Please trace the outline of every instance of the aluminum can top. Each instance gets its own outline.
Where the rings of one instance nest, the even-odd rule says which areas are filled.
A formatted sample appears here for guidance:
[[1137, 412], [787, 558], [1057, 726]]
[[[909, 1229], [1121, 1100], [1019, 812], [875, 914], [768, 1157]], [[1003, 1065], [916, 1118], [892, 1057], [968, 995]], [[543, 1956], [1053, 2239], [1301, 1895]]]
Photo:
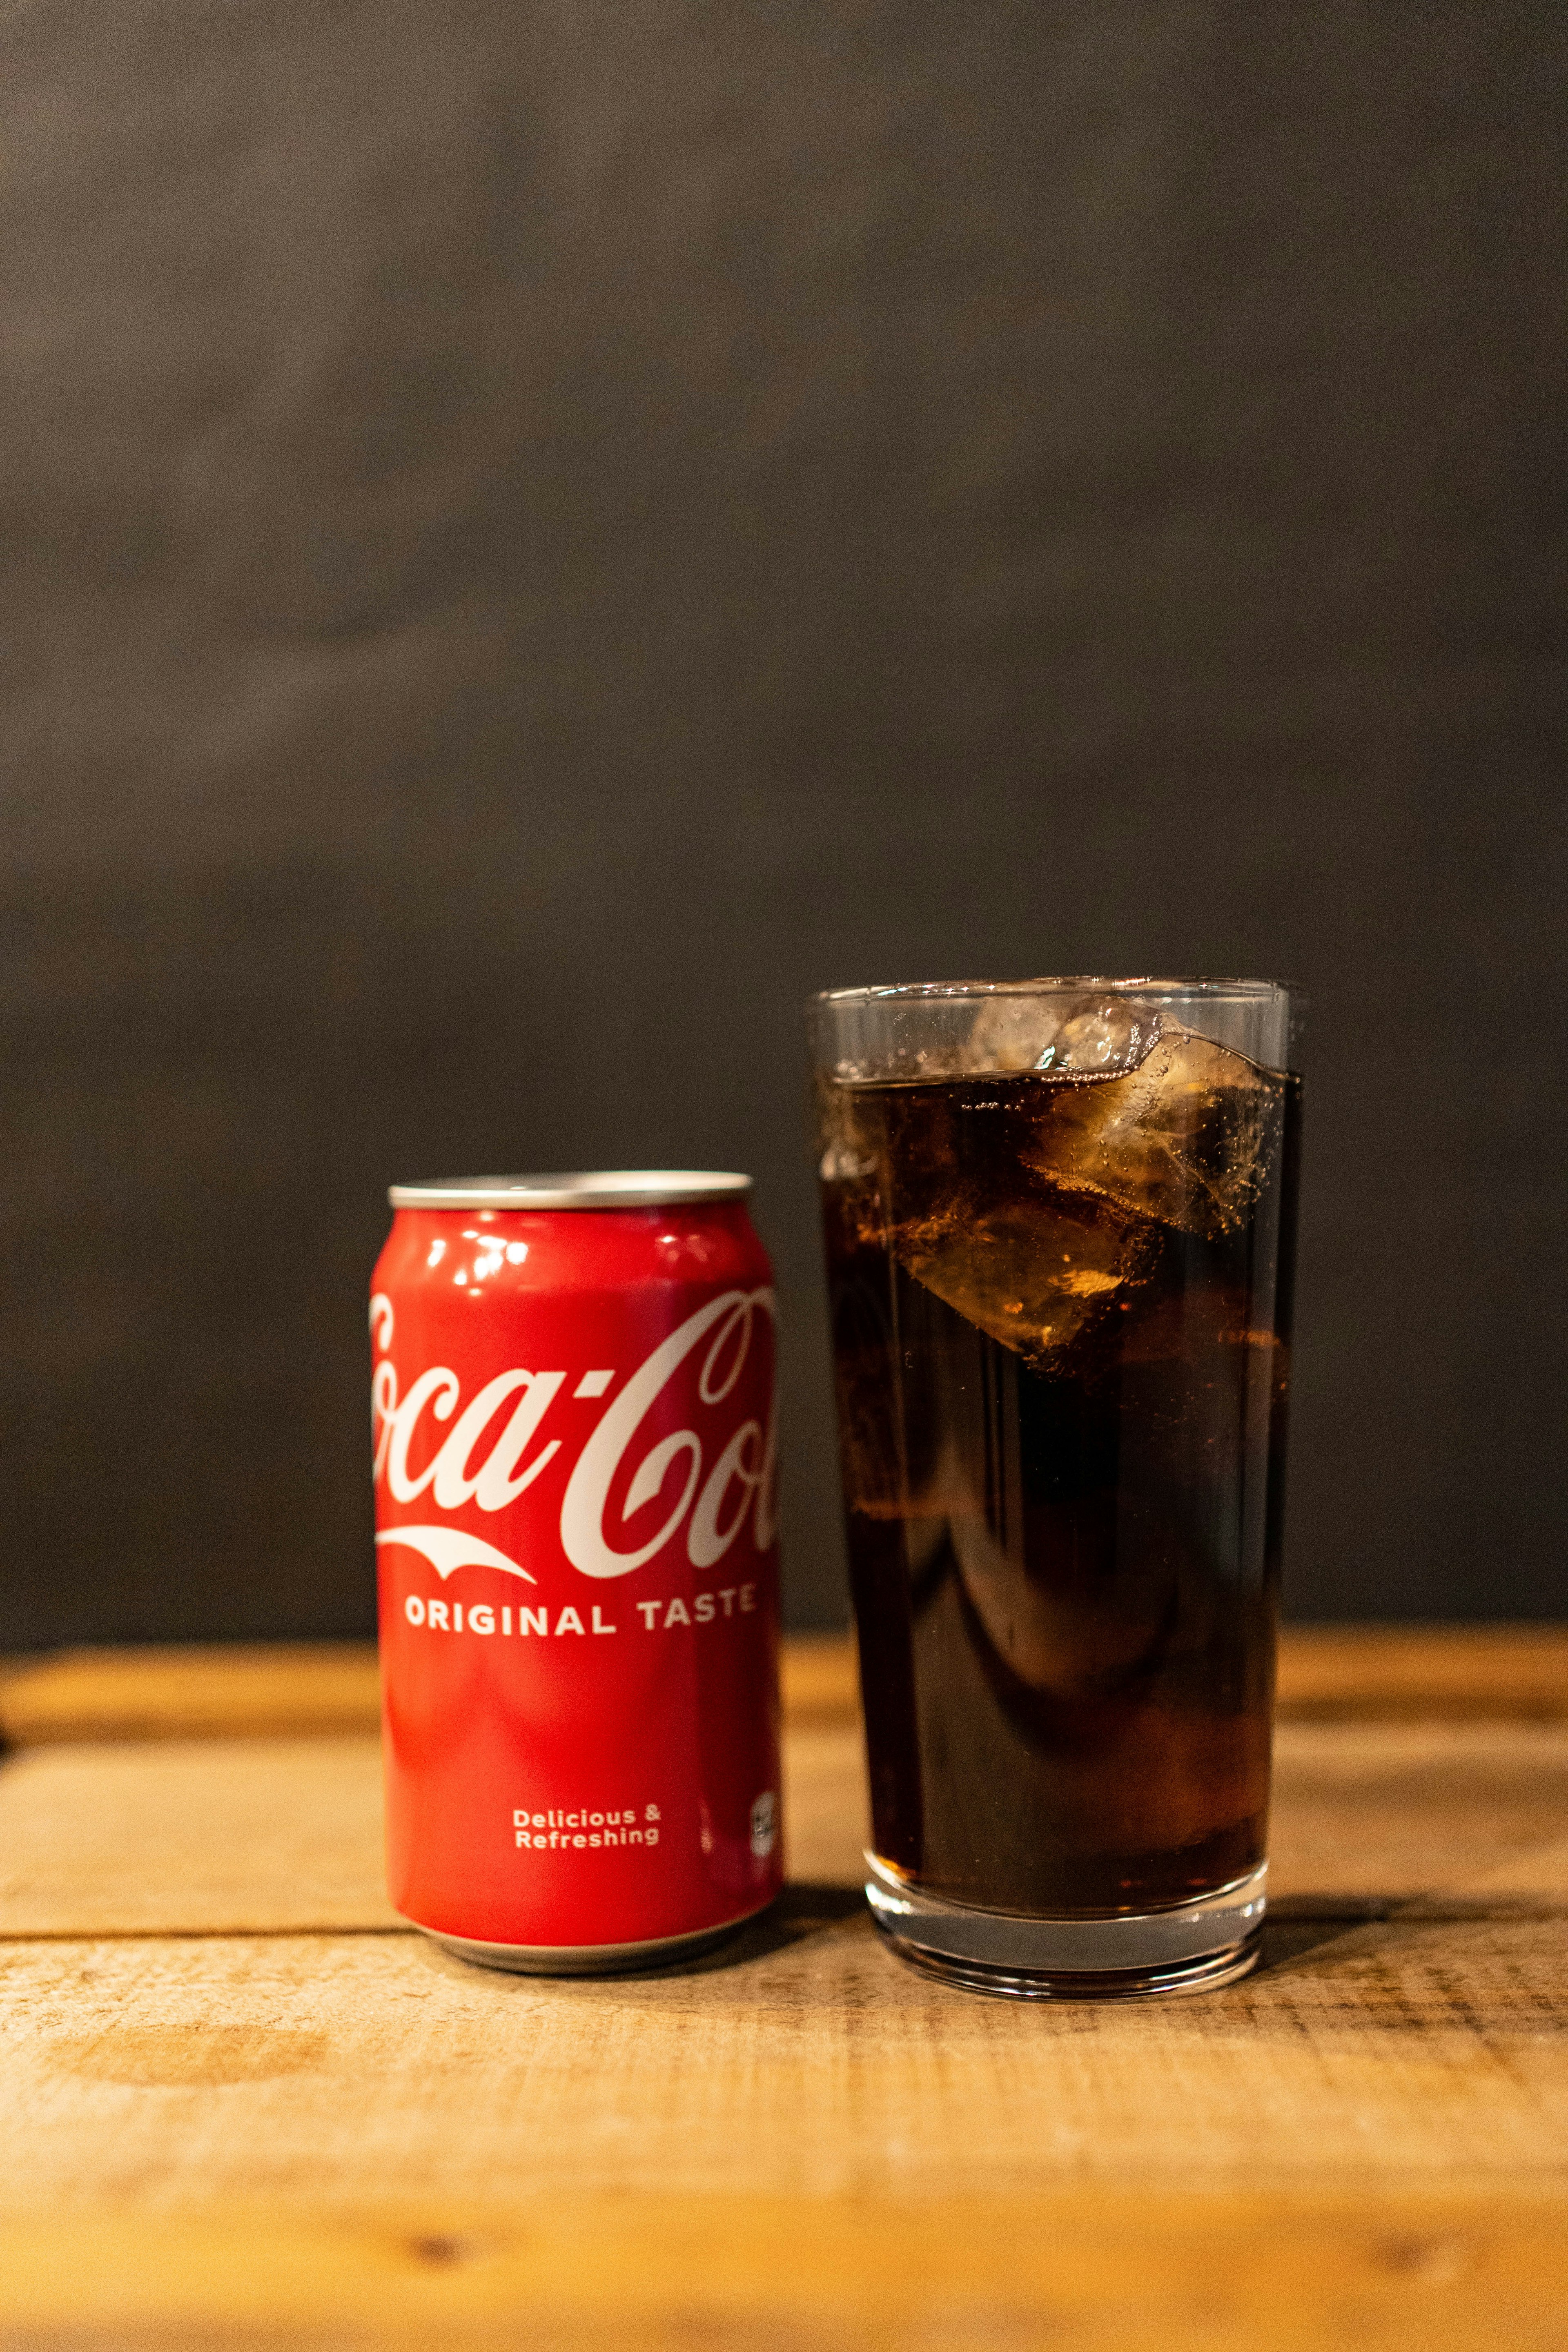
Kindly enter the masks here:
[[701, 1202], [742, 1196], [752, 1188], [752, 1177], [736, 1171], [657, 1169], [552, 1172], [437, 1179], [389, 1187], [389, 1202], [397, 1209], [558, 1209], [599, 1210]]

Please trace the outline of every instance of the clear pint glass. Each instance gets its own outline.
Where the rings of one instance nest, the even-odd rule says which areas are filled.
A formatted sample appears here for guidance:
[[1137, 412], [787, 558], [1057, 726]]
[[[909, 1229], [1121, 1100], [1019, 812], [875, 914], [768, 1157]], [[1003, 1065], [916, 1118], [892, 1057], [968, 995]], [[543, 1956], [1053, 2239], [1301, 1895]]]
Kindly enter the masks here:
[[868, 1748], [873, 1838], [867, 1893], [879, 1925], [904, 1958], [981, 1991], [1040, 1998], [1172, 1993], [1229, 1982], [1256, 1960], [1264, 1902], [1300, 1110], [1287, 989], [1268, 981], [1077, 979], [838, 990], [813, 1004], [821, 1171], [845, 1507]]

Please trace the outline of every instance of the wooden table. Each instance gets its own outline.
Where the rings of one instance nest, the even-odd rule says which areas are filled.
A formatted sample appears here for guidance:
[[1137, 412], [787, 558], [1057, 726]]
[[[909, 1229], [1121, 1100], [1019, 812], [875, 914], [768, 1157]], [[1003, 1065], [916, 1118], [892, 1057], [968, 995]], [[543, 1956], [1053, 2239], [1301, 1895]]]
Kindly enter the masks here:
[[1234, 1989], [1161, 2005], [1034, 2007], [979, 1999], [921, 1979], [879, 1948], [858, 1893], [861, 1798], [851, 1663], [839, 1643], [795, 1644], [789, 1662], [788, 1811], [794, 1884], [776, 1913], [721, 1955], [683, 1973], [579, 1983], [505, 1978], [453, 1961], [392, 1916], [381, 1890], [374, 1659], [359, 1650], [75, 1655], [0, 1677], [0, 1722], [16, 1746], [0, 1771], [0, 2342], [11, 2352], [56, 2347], [718, 2347], [1205, 2352], [1333, 2346], [1539, 2352], [1568, 2345], [1568, 1634], [1297, 1633], [1285, 1655], [1271, 1914], [1262, 1969]]

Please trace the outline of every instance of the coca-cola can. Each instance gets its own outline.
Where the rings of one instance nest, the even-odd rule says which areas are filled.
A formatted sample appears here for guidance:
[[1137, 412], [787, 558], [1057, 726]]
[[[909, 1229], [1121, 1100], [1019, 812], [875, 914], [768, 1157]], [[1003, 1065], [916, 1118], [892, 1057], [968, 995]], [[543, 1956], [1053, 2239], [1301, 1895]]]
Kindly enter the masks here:
[[447, 1181], [392, 1187], [395, 1223], [374, 1273], [370, 1315], [389, 1889], [397, 1910], [462, 1957], [513, 1969], [574, 1973], [660, 1965], [714, 1943], [773, 1901], [781, 1882], [774, 1298], [770, 1265], [746, 1212], [747, 1176], [712, 1171], [636, 1171]]

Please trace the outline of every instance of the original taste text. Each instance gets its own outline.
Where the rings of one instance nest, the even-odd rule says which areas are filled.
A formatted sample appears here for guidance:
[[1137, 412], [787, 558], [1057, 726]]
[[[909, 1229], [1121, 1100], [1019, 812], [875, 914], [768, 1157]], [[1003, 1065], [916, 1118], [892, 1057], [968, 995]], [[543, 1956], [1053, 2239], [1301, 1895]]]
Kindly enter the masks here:
[[[586, 1624], [582, 1612], [569, 1604], [553, 1612], [548, 1608], [462, 1602], [409, 1593], [404, 1601], [404, 1615], [409, 1625], [433, 1631], [490, 1636], [613, 1635], [619, 1631], [618, 1623], [607, 1621], [600, 1604], [591, 1605]], [[709, 1623], [756, 1612], [756, 1585], [748, 1583], [695, 1596], [689, 1606], [681, 1599], [641, 1601], [633, 1605], [643, 1630], [651, 1633]]]

